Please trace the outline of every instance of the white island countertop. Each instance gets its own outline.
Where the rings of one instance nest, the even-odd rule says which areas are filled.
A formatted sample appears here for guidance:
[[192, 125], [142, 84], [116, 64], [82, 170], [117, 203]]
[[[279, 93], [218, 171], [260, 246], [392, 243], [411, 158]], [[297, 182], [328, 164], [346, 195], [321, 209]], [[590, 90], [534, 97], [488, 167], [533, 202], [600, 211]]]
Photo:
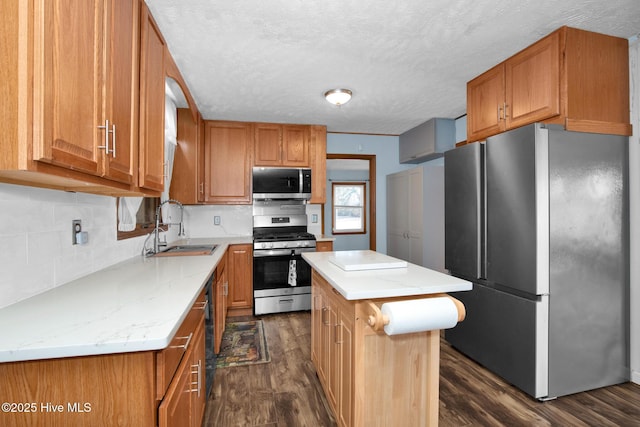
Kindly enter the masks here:
[[[347, 300], [357, 300], [377, 298], [389, 298], [405, 296], [412, 296], [463, 291], [468, 291], [472, 289], [472, 283], [461, 279], [413, 264], [407, 262], [407, 267], [393, 268], [384, 268], [384, 262], [388, 262], [392, 265], [400, 260], [372, 251], [345, 251], [343, 252], [306, 252], [302, 254], [303, 258]], [[364, 265], [371, 264], [373, 269], [348, 271], [335, 264], [342, 264], [346, 258], [353, 265]]]
[[0, 309], [0, 362], [6, 362], [154, 350], [164, 349], [168, 345], [230, 244], [251, 242], [251, 237], [230, 239], [194, 239], [189, 242], [175, 242], [196, 244], [211, 243], [219, 245], [211, 255], [156, 257], [146, 258], [139, 256], [106, 268], [22, 301]]

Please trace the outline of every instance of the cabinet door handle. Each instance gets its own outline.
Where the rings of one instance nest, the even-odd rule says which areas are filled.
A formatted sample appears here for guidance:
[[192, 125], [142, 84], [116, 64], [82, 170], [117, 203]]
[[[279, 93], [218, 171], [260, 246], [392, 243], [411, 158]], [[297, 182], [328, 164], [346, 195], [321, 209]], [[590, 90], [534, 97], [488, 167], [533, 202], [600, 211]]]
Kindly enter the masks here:
[[498, 103], [497, 110], [497, 121], [499, 122], [501, 119], [501, 108], [499, 104]]
[[343, 324], [339, 323], [335, 325], [334, 326], [334, 343], [339, 345], [343, 343], [342, 336], [341, 336], [339, 341], [338, 339], [338, 335], [337, 328], [340, 327], [340, 329], [342, 325]]
[[196, 374], [197, 378], [195, 382], [191, 381], [191, 386], [196, 386], [195, 388], [191, 388], [188, 392], [197, 392], [197, 396], [200, 397], [201, 393], [202, 385], [201, 378], [202, 364], [202, 360], [198, 360], [198, 363], [190, 366], [192, 367], [191, 375]]
[[505, 102], [504, 104], [503, 102], [503, 107], [504, 119], [506, 120], [508, 116], [507, 113], [508, 104]]
[[115, 124], [112, 124], [112, 131], [111, 129], [112, 137], [112, 157], [115, 158], [116, 158], [116, 128]]
[[186, 339], [186, 341], [184, 345], [171, 346], [168, 348], [181, 348], [185, 350], [187, 349], [193, 336], [193, 333], [191, 333], [186, 337], [178, 337], [177, 339], [181, 340]]
[[110, 134], [109, 125], [109, 120], [105, 118], [105, 125], [99, 126], [98, 125], [98, 129], [103, 129], [105, 130], [104, 139], [104, 145], [100, 146], [96, 147], [105, 150], [105, 154], [109, 154], [110, 153], [109, 146], [109, 132]]
[[202, 183], [199, 184], [200, 192], [202, 194], [204, 194], [204, 184]]
[[325, 318], [325, 314], [328, 310], [328, 308], [327, 307], [323, 307], [322, 310], [322, 315], [321, 320], [324, 325], [329, 325], [329, 323]]

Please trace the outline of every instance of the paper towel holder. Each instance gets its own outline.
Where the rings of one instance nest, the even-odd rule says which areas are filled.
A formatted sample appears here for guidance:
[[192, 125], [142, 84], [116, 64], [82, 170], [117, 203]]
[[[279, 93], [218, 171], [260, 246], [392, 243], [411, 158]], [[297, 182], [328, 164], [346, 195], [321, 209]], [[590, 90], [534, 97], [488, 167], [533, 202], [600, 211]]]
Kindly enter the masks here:
[[[370, 300], [366, 301], [367, 323], [374, 331], [382, 331], [385, 325], [389, 325], [389, 317], [383, 314], [377, 304]], [[442, 297], [449, 298], [455, 304], [458, 315], [458, 322], [463, 321], [466, 316], [466, 310], [464, 304], [460, 301], [446, 294], [434, 294], [429, 296], [429, 298]]]

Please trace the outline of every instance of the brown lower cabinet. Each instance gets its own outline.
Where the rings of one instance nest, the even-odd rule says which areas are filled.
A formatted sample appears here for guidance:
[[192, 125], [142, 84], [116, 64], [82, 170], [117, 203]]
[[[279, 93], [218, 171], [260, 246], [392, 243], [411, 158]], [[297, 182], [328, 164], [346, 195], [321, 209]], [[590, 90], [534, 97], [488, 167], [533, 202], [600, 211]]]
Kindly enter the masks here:
[[204, 311], [206, 307], [204, 291], [194, 304], [169, 346], [162, 351], [147, 351], [5, 363], [0, 363], [0, 396], [3, 402], [13, 402], [20, 406], [21, 412], [0, 412], [0, 425], [6, 427], [59, 425], [64, 426], [114, 425], [131, 426], [201, 426], [205, 401]]
[[[373, 425], [396, 426], [429, 426], [438, 424], [439, 345], [440, 330], [391, 336], [373, 330], [367, 323], [369, 301], [359, 300], [345, 300], [315, 269], [312, 274], [312, 316], [311, 358], [331, 409], [339, 426], [369, 426]], [[372, 300], [377, 305], [402, 299], [398, 297]]]
[[253, 308], [253, 278], [252, 274], [253, 266], [253, 244], [235, 244], [229, 246], [227, 253], [228, 275], [229, 288], [228, 293], [228, 316], [234, 316], [251, 315]]
[[317, 241], [316, 244], [316, 251], [318, 252], [329, 251], [333, 251], [333, 242], [331, 241]]
[[192, 341], [192, 350], [185, 355], [158, 410], [159, 418], [158, 423], [159, 427], [180, 426], [201, 426], [206, 401], [205, 370], [205, 364], [204, 353], [205, 349], [204, 324], [200, 323], [194, 333]]
[[228, 299], [228, 271], [226, 267], [227, 262], [227, 251], [221, 259], [218, 264], [215, 272], [214, 297], [214, 351], [217, 355], [221, 349], [222, 336], [226, 326], [226, 322]]

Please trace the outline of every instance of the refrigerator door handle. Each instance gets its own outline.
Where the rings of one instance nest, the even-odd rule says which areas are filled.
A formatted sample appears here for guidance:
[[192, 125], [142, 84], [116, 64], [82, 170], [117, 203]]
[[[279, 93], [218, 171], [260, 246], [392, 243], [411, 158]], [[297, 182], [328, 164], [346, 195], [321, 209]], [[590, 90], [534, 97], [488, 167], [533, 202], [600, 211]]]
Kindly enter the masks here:
[[478, 264], [480, 267], [479, 278], [487, 278], [487, 226], [487, 204], [485, 200], [487, 192], [486, 156], [487, 148], [484, 141], [482, 144], [480, 152], [481, 157], [480, 168], [479, 187], [477, 192], [479, 199], [478, 206], [482, 207], [478, 211], [478, 229], [480, 233], [479, 240], [479, 257]]
[[536, 225], [536, 294], [541, 295], [548, 295], [550, 291], [549, 281], [550, 271], [549, 261], [550, 253], [550, 203], [549, 199], [550, 195], [549, 190], [549, 131], [540, 124], [536, 124], [535, 131], [536, 135], [535, 142], [535, 171]]

